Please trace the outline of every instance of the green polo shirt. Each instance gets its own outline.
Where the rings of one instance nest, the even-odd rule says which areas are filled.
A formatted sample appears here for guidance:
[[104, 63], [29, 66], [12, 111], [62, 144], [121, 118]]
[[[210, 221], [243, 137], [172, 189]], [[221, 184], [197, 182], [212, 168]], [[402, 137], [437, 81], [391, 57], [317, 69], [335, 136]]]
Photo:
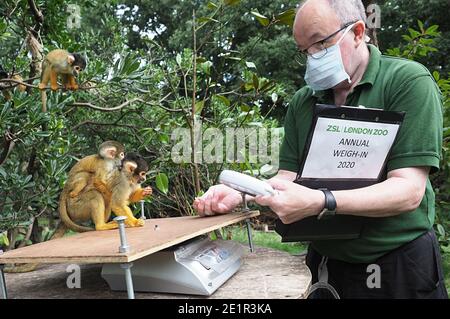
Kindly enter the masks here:
[[[408, 60], [382, 55], [376, 47], [369, 45], [370, 59], [367, 69], [361, 81], [348, 96], [345, 105], [354, 106], [362, 105], [371, 108], [406, 112], [405, 119], [387, 162], [387, 171], [409, 167], [426, 166], [431, 167], [431, 173], [438, 171], [441, 153], [443, 120], [442, 109], [442, 97], [438, 87], [429, 71], [421, 64]], [[426, 191], [419, 207], [414, 211], [387, 218], [366, 218], [360, 238], [349, 240], [325, 240], [312, 242], [313, 247], [320, 253], [331, 258], [353, 263], [369, 263], [398, 247], [415, 239], [433, 226], [435, 215], [435, 196], [429, 180], [427, 180]], [[298, 171], [313, 118], [313, 107], [316, 103], [335, 104], [332, 90], [315, 92], [307, 86], [297, 92], [291, 102], [285, 118], [285, 135], [280, 152], [280, 169], [294, 172]]]

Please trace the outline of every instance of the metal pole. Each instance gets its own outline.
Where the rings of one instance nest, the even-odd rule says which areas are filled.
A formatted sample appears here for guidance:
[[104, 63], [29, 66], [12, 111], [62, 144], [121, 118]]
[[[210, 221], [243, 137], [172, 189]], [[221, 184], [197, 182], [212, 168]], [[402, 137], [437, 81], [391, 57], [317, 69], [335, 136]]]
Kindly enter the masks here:
[[253, 253], [254, 251], [254, 249], [252, 240], [252, 236], [250, 220], [248, 219], [246, 219], [246, 223], [248, 239], [250, 251], [251, 252]]
[[[124, 221], [128, 218], [124, 216], [119, 216], [113, 219], [118, 223], [119, 227], [119, 229], [120, 239], [121, 243], [119, 247], [119, 251], [120, 253], [124, 253], [129, 252], [130, 248], [130, 247], [127, 243], [126, 235], [125, 230], [125, 226]], [[128, 299], [135, 299], [134, 292], [133, 283], [132, 279], [131, 268], [134, 265], [131, 263], [125, 263], [120, 265], [123, 270], [124, 268], [126, 285], [127, 287]]]
[[119, 228], [120, 240], [121, 244], [119, 248], [119, 252], [121, 253], [125, 253], [129, 251], [129, 246], [127, 243], [126, 235], [125, 230], [125, 226], [124, 221], [128, 218], [124, 216], [119, 216], [113, 219], [118, 223]]
[[7, 296], [6, 283], [4, 273], [4, 265], [2, 264], [0, 264], [0, 283], [1, 299], [5, 299], [9, 298]]
[[144, 200], [142, 200], [140, 201], [141, 205], [141, 217], [144, 221], [146, 219], [145, 212], [145, 207], [144, 202], [145, 204]]
[[241, 193], [242, 198], [243, 202], [243, 212], [248, 212], [250, 209], [248, 207], [246, 199], [246, 195], [245, 193]]
[[128, 299], [135, 299], [133, 284], [131, 270], [132, 265], [133, 267], [133, 263], [124, 263], [126, 264], [121, 264], [121, 268], [124, 269], [125, 275], [126, 285], [127, 289]]
[[[254, 249], [252, 239], [252, 235], [251, 228], [250, 219], [246, 219], [246, 224], [248, 239], [249, 244], [250, 252], [254, 253]], [[247, 212], [251, 210], [248, 207], [246, 199], [246, 194], [244, 193], [242, 193], [243, 207], [243, 212]]]

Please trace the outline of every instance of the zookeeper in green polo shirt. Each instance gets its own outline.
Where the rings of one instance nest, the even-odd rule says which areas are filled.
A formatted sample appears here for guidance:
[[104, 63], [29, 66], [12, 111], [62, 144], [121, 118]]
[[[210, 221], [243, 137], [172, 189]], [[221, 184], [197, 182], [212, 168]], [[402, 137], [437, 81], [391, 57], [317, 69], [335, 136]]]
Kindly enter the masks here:
[[[442, 143], [442, 105], [440, 92], [428, 70], [419, 63], [382, 55], [376, 47], [366, 44], [366, 13], [361, 0], [309, 0], [300, 2], [294, 25], [294, 37], [298, 47], [307, 60], [305, 79], [308, 85], [297, 92], [292, 100], [285, 118], [285, 135], [280, 154], [280, 168], [278, 174], [268, 182], [279, 191], [278, 195], [254, 198], [259, 205], [270, 206], [284, 224], [289, 224], [320, 213], [329, 201], [325, 192], [304, 187], [294, 183], [306, 144], [313, 117], [313, 106], [317, 103], [366, 107], [405, 112], [405, 118], [386, 164], [386, 180], [365, 188], [330, 192], [336, 203], [336, 214], [365, 217], [364, 227], [358, 239], [314, 241], [310, 244], [306, 261], [313, 275], [313, 283], [317, 282], [323, 271], [327, 271], [327, 283], [332, 286], [341, 298], [448, 298], [444, 283], [439, 246], [433, 230], [435, 211], [435, 196], [428, 176], [438, 170]], [[202, 196], [194, 201], [194, 207], [201, 216], [228, 213], [242, 202], [240, 193], [224, 185], [217, 185], [212, 187]], [[380, 282], [375, 285], [368, 285], [371, 265], [379, 266]], [[325, 291], [317, 290], [311, 297], [322, 298], [326, 296]]]

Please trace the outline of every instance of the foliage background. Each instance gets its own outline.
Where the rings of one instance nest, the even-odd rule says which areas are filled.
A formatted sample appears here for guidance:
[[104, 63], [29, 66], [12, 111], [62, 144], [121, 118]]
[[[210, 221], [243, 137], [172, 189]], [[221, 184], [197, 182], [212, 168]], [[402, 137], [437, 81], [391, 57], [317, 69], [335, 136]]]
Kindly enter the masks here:
[[[9, 249], [48, 239], [56, 226], [58, 197], [70, 168], [77, 159], [94, 152], [102, 140], [119, 139], [128, 149], [140, 152], [151, 164], [150, 183], [155, 189], [155, 195], [147, 201], [147, 208], [153, 217], [193, 214], [190, 204], [194, 197], [215, 183], [218, 174], [225, 166], [240, 170], [259, 170], [261, 166], [248, 163], [199, 165], [176, 164], [171, 161], [172, 133], [178, 127], [192, 128], [194, 118], [201, 119], [207, 128], [244, 127], [281, 128], [290, 97], [303, 85], [304, 66], [296, 62], [296, 47], [291, 35], [291, 26], [296, 0], [240, 0], [184, 1], [175, 0], [147, 1], [132, 0], [86, 1], [2, 0], [0, 8], [0, 63], [6, 71], [20, 73], [25, 80], [39, 76], [26, 36], [33, 35], [46, 53], [57, 47], [84, 53], [90, 62], [80, 79], [85, 90], [49, 93], [48, 113], [42, 113], [38, 90], [30, 86], [25, 94], [14, 89], [12, 101], [0, 97], [0, 246]], [[433, 177], [437, 198], [438, 215], [436, 226], [444, 253], [449, 251], [449, 192], [450, 87], [449, 83], [450, 25], [447, 15], [450, 10], [450, 3], [445, 0], [373, 1], [381, 6], [381, 29], [377, 30], [378, 43], [383, 52], [420, 61], [430, 69], [442, 90], [444, 99], [444, 153], [441, 172]], [[71, 3], [80, 7], [81, 28], [68, 29], [67, 21], [70, 14], [66, 9]], [[38, 80], [29, 80], [35, 86]]]

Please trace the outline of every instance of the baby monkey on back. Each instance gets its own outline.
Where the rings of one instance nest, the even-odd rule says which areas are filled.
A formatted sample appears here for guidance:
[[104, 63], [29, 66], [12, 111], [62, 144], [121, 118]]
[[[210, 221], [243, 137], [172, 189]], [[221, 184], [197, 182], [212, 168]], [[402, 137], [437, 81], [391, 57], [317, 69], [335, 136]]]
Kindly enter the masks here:
[[110, 196], [111, 192], [106, 187], [106, 180], [112, 173], [115, 168], [120, 166], [125, 154], [124, 146], [120, 143], [115, 141], [106, 141], [100, 145], [98, 154], [87, 156], [82, 159], [73, 166], [69, 173], [64, 189], [68, 193], [71, 198], [77, 197], [80, 192], [84, 189], [91, 180], [94, 186], [105, 196]]
[[[95, 230], [105, 230], [117, 228], [117, 222], [108, 222], [112, 210], [115, 214], [128, 217], [125, 222], [127, 226], [144, 226], [144, 221], [134, 217], [132, 212], [128, 205], [141, 200], [152, 193], [152, 189], [149, 187], [142, 189], [140, 184], [146, 180], [146, 174], [148, 170], [148, 166], [144, 159], [136, 154], [128, 154], [124, 159], [122, 146], [110, 141], [102, 144], [98, 155], [92, 155], [83, 159], [72, 168], [60, 198], [60, 213], [61, 219], [68, 228], [78, 232], [92, 231], [92, 228], [79, 225], [75, 222], [84, 222], [92, 220], [95, 225]], [[95, 174], [91, 170], [94, 166], [98, 168]], [[121, 160], [120, 167], [117, 169], [116, 163]], [[85, 159], [89, 160], [82, 163]], [[75, 166], [81, 163], [79, 167]]]

